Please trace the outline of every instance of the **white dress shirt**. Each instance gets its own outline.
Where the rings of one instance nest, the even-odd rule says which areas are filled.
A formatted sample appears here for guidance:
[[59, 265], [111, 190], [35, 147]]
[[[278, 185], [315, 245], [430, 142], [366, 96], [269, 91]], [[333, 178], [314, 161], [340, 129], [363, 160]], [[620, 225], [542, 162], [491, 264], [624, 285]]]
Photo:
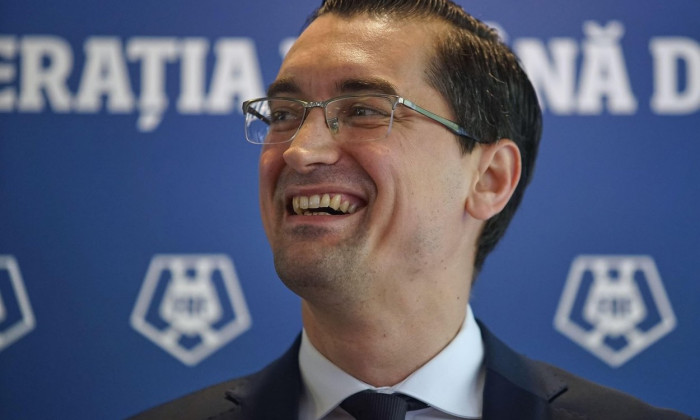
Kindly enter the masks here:
[[344, 420], [352, 418], [347, 412], [338, 406], [348, 396], [367, 389], [388, 393], [400, 392], [422, 401], [431, 407], [424, 409], [408, 412], [406, 420], [454, 419], [481, 419], [485, 371], [483, 367], [484, 350], [480, 330], [475, 320], [470, 306], [467, 306], [466, 318], [454, 339], [436, 356], [395, 386], [377, 388], [363, 382], [346, 373], [327, 359], [312, 345], [304, 330], [299, 355], [299, 363], [304, 389], [300, 403], [300, 420]]

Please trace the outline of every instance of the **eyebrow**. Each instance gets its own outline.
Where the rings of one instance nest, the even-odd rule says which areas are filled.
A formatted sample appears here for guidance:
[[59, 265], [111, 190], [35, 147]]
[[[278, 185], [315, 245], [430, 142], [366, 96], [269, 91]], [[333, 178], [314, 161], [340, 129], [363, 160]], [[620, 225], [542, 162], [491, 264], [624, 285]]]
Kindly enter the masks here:
[[295, 82], [291, 79], [278, 79], [269, 86], [267, 90], [267, 97], [271, 97], [280, 96], [281, 93], [292, 95], [290, 96], [295, 96], [299, 94], [301, 90]]
[[[397, 91], [394, 85], [383, 79], [377, 78], [355, 78], [344, 80], [336, 84], [336, 90], [342, 94], [366, 92], [381, 93], [392, 95], [397, 95]], [[269, 86], [267, 90], [267, 97], [273, 97], [282, 95], [297, 96], [301, 95], [301, 89], [293, 79], [288, 78], [286, 79], [278, 79]]]
[[345, 80], [339, 84], [339, 91], [343, 93], [351, 93], [366, 92], [381, 93], [393, 95], [397, 95], [397, 91], [394, 85], [383, 79], [375, 78], [370, 78], [368, 79], [351, 79]]

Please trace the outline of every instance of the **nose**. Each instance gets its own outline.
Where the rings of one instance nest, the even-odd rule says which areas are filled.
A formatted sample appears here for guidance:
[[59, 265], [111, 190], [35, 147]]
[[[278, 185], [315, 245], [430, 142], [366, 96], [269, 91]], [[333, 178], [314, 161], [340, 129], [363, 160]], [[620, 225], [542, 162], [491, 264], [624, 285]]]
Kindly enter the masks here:
[[340, 156], [341, 151], [338, 143], [333, 137], [325, 119], [324, 110], [313, 108], [309, 110], [305, 120], [294, 138], [290, 143], [288, 148], [283, 152], [283, 157], [287, 165], [299, 173], [308, 173], [312, 171], [319, 165], [331, 165], [337, 162]]

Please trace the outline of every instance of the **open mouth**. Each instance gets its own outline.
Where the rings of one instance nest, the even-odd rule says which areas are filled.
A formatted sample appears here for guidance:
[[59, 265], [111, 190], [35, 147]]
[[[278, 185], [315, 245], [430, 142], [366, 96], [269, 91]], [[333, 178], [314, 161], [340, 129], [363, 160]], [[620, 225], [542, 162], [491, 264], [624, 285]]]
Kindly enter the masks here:
[[307, 216], [324, 215], [344, 215], [353, 213], [357, 210], [358, 205], [343, 197], [343, 194], [329, 193], [317, 194], [309, 196], [293, 196], [291, 202], [291, 206], [290, 210], [291, 214]]

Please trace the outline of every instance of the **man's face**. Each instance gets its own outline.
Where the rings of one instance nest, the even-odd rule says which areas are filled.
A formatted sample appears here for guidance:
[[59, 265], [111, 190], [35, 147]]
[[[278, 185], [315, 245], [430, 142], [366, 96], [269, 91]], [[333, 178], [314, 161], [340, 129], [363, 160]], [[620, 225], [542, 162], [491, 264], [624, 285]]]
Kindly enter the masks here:
[[[287, 286], [304, 298], [313, 300], [315, 296], [342, 301], [378, 296], [417, 278], [435, 288], [435, 274], [453, 270], [456, 262], [466, 285], [479, 226], [465, 213], [465, 204], [475, 173], [474, 154], [462, 155], [454, 135], [440, 125], [399, 104], [389, 137], [375, 141], [343, 144], [334, 138], [327, 126], [321, 109], [313, 108], [293, 142], [264, 146], [260, 159], [260, 200], [263, 223], [272, 248], [278, 273]], [[426, 81], [426, 64], [432, 57], [433, 33], [439, 26], [423, 21], [401, 21], [397, 23], [360, 16], [350, 19], [325, 14], [312, 23], [299, 38], [287, 55], [271, 90], [273, 95], [319, 101], [346, 94], [387, 93], [387, 88], [442, 116], [454, 118], [447, 103]], [[309, 207], [327, 206], [334, 199], [347, 214], [301, 215], [294, 211], [295, 204], [310, 202]]]

